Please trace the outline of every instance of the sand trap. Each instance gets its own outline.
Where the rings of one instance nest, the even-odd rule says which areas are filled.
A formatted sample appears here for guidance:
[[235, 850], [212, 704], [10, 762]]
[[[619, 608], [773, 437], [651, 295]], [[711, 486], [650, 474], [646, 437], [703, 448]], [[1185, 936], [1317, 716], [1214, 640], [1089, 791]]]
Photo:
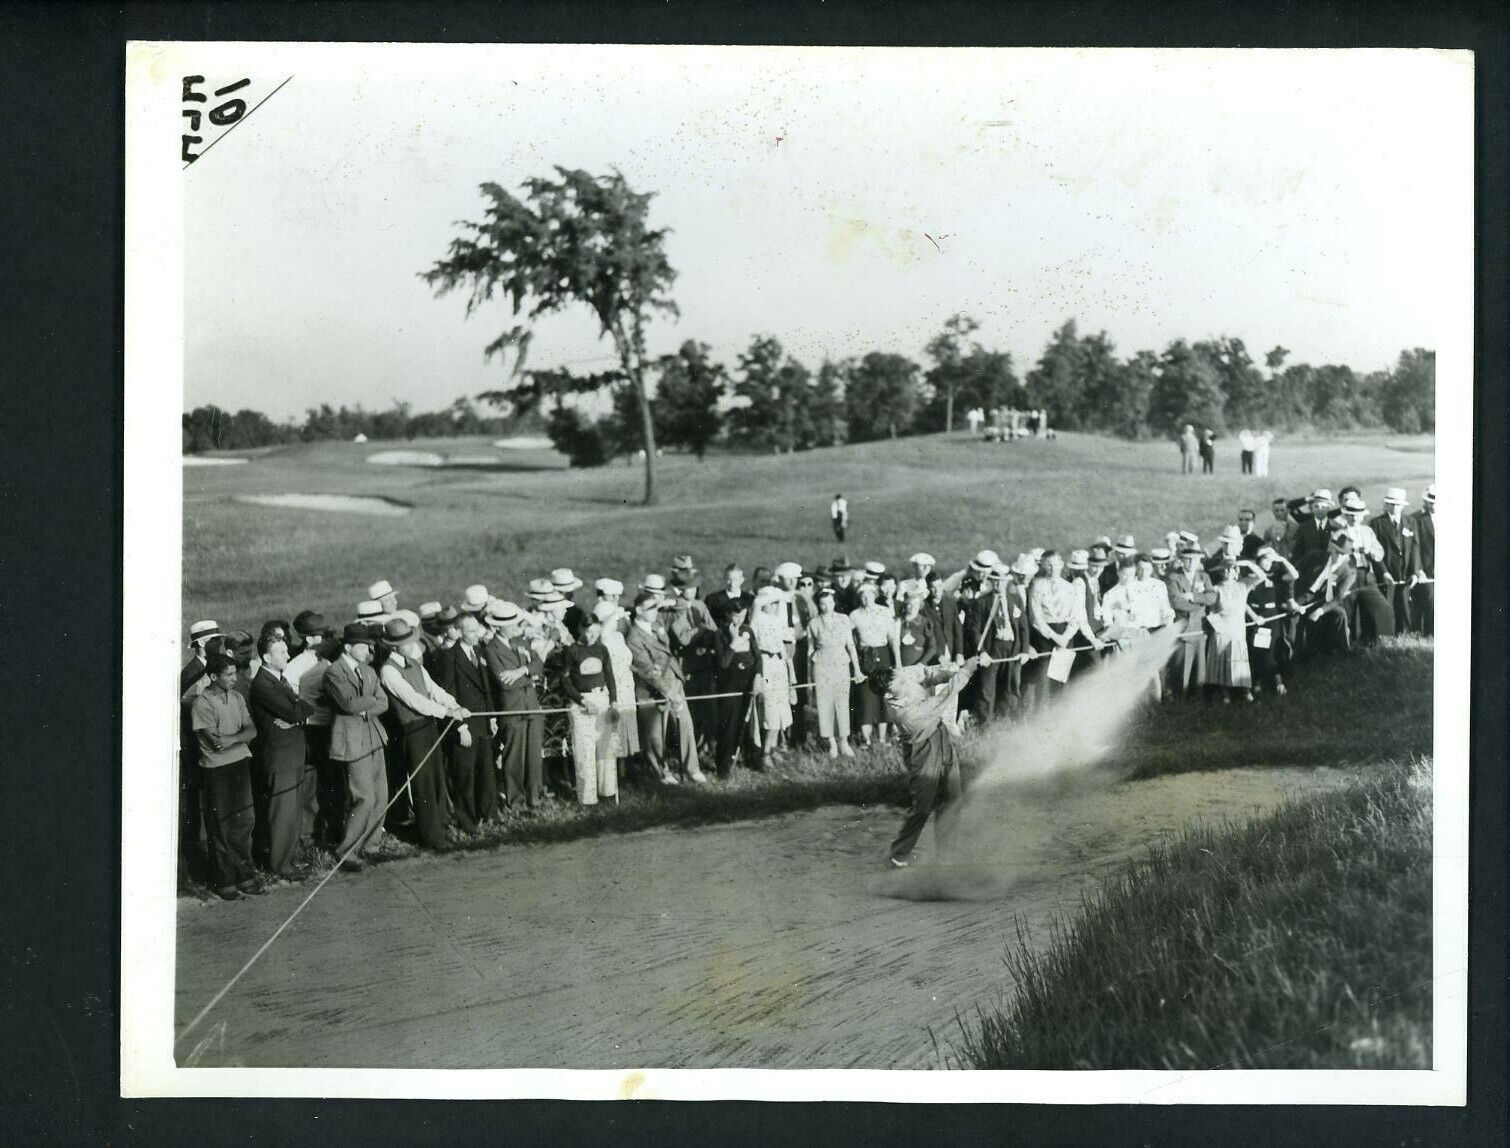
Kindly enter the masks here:
[[[1098, 876], [1193, 819], [1245, 818], [1290, 794], [1339, 786], [1347, 775], [1331, 770], [1251, 769], [1196, 773], [1112, 786], [1000, 810], [1003, 847], [991, 858], [1010, 894], [991, 901], [900, 899], [892, 888], [881, 864], [901, 816], [893, 809], [833, 808], [723, 826], [665, 830], [384, 864], [358, 877], [337, 876], [198, 1029], [201, 1065], [360, 1067], [579, 1067], [938, 1068], [928, 1027], [947, 1045], [955, 1018], [1009, 987], [1001, 959], [1020, 919], [1043, 945], [1054, 914], [1072, 915]], [[179, 900], [176, 1024], [186, 1024], [309, 892], [307, 887], [284, 887], [242, 904]], [[933, 847], [929, 829], [917, 858]]]
[[184, 456], [182, 460], [184, 466], [191, 467], [205, 467], [243, 465], [250, 461], [245, 458], [234, 458], [191, 456]]
[[247, 495], [239, 497], [239, 501], [267, 506], [385, 516], [397, 516], [409, 513], [410, 508], [378, 497], [325, 494], [284, 494], [280, 495]]
[[445, 465], [446, 458], [438, 453], [408, 450], [391, 450], [377, 452], [367, 457], [366, 462], [379, 465], [437, 467]]
[[496, 448], [507, 450], [553, 450], [554, 446], [549, 438], [542, 436], [517, 436], [515, 437], [495, 440], [493, 444]]

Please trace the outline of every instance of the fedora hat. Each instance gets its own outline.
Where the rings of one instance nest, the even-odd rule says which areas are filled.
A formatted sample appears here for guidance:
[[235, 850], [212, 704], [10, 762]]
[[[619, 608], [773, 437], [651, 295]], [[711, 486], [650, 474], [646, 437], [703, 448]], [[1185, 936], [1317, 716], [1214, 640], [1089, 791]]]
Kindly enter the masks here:
[[1387, 489], [1383, 501], [1385, 505], [1405, 505], [1408, 501], [1407, 493], [1404, 488], [1398, 487], [1391, 487]]
[[1234, 524], [1225, 525], [1219, 535], [1220, 540], [1224, 543], [1230, 542], [1241, 545], [1243, 541], [1243, 535], [1239, 528]]
[[479, 614], [485, 611], [489, 605], [490, 596], [486, 587], [480, 584], [475, 584], [466, 588], [459, 608], [462, 613]]
[[1435, 501], [1435, 487], [1434, 483], [1428, 486], [1422, 496], [1422, 503], [1429, 505], [1434, 505]]
[[908, 562], [914, 565], [921, 565], [932, 566], [936, 565], [936, 561], [932, 555], [921, 551], [912, 555]]
[[1316, 505], [1332, 505], [1334, 501], [1333, 493], [1327, 488], [1318, 488], [1311, 493], [1308, 501]]
[[385, 623], [382, 630], [381, 639], [383, 645], [390, 649], [396, 649], [413, 640], [418, 636], [415, 628], [407, 619], [396, 616]]
[[380, 599], [385, 596], [397, 593], [396, 592], [389, 581], [382, 578], [369, 586], [367, 591], [369, 599]]
[[1359, 492], [1351, 491], [1344, 496], [1342, 503], [1342, 509], [1351, 512], [1361, 512], [1367, 509], [1365, 501]]
[[1117, 539], [1114, 548], [1115, 552], [1121, 554], [1128, 555], [1136, 553], [1136, 546], [1134, 538], [1131, 534], [1124, 534]]
[[1181, 530], [1177, 532], [1178, 541], [1183, 545], [1199, 544], [1199, 537], [1197, 533], [1187, 530]]
[[1089, 557], [1088, 551], [1084, 549], [1076, 549], [1071, 551], [1065, 568], [1074, 571], [1082, 571], [1088, 569]]
[[681, 555], [674, 558], [672, 562], [671, 570], [689, 575], [697, 573], [697, 569], [690, 555]]
[[884, 564], [875, 560], [869, 560], [864, 563], [864, 573], [868, 579], [877, 580], [886, 574], [886, 568]]
[[308, 638], [320, 635], [325, 631], [326, 621], [324, 615], [316, 611], [306, 610], [296, 616], [293, 621], [294, 630], [303, 637]]
[[978, 574], [986, 574], [1001, 562], [999, 556], [993, 549], [983, 549], [975, 555], [970, 564], [971, 570]]
[[562, 593], [570, 593], [582, 588], [583, 582], [575, 576], [570, 568], [557, 568], [551, 572], [550, 581], [555, 591]]
[[350, 622], [344, 626], [342, 636], [343, 642], [348, 645], [357, 644], [372, 644], [374, 639], [373, 627], [361, 622]]
[[221, 632], [218, 623], [212, 620], [203, 620], [192, 623], [189, 629], [190, 644], [207, 641]]
[[522, 616], [519, 607], [513, 602], [495, 598], [489, 601], [486, 608], [487, 621], [491, 624], [506, 624], [517, 620]]
[[665, 578], [656, 572], [645, 575], [639, 587], [641, 591], [650, 593], [660, 596], [665, 596], [667, 586]]
[[802, 576], [802, 567], [796, 562], [787, 561], [779, 564], [773, 569], [773, 575], [778, 578], [796, 580]]
[[549, 577], [530, 579], [528, 586], [528, 596], [537, 601], [546, 601], [553, 595], [557, 593], [556, 588]]
[[1167, 562], [1171, 560], [1172, 556], [1170, 549], [1164, 546], [1155, 546], [1150, 550], [1149, 555], [1152, 562]]
[[622, 596], [624, 592], [624, 586], [622, 582], [611, 578], [600, 578], [595, 581], [594, 588], [602, 596]]
[[1181, 557], [1195, 556], [1204, 557], [1204, 553], [1198, 544], [1190, 543], [1185, 543], [1180, 548], [1179, 553]]
[[441, 602], [432, 600], [420, 604], [418, 611], [418, 616], [421, 622], [430, 621], [438, 617], [442, 610]]
[[1089, 549], [1088, 556], [1090, 561], [1105, 563], [1109, 560], [1110, 545], [1099, 542], [1095, 542]]
[[829, 566], [830, 573], [834, 574], [852, 572], [853, 568], [845, 556], [841, 556], [834, 559]]
[[367, 600], [359, 603], [357, 609], [357, 620], [365, 623], [376, 621], [384, 616], [384, 611], [381, 603], [375, 600]]

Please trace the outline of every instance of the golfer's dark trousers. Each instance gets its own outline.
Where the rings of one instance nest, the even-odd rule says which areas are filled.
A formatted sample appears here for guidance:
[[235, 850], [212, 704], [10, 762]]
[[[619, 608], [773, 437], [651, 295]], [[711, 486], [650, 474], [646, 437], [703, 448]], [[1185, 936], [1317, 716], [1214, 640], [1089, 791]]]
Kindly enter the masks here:
[[208, 846], [216, 888], [223, 889], [253, 880], [255, 876], [251, 855], [254, 820], [254, 804], [249, 758], [227, 765], [200, 769]]
[[841, 543], [845, 541], [846, 527], [842, 519], [835, 517], [832, 520], [833, 530], [837, 541]]
[[[540, 800], [543, 788], [543, 715], [533, 715], [528, 717], [500, 718], [500, 729], [506, 797], [510, 808], [517, 808], [521, 799], [532, 810]], [[485, 819], [493, 813], [479, 809], [479, 819]], [[496, 790], [491, 805], [496, 809]]]
[[459, 743], [459, 726], [448, 735], [446, 750], [446, 772], [452, 817], [457, 825], [466, 832], [473, 832], [482, 816], [480, 810], [488, 810], [490, 815], [497, 810], [497, 784], [492, 757], [492, 738], [487, 717], [471, 717], [464, 723], [470, 732], [471, 744], [465, 747]]
[[1393, 635], [1395, 631], [1394, 614], [1389, 602], [1381, 592], [1371, 571], [1360, 571], [1355, 591], [1349, 603], [1350, 620], [1354, 634], [1361, 645], [1374, 645], [1380, 637]]
[[289, 876], [297, 860], [309, 809], [314, 801], [314, 771], [308, 766], [304, 726], [282, 729], [269, 724], [262, 730], [266, 741], [262, 748], [261, 762], [267, 805], [268, 860], [271, 871], [279, 875]]
[[749, 718], [755, 674], [752, 659], [747, 667], [741, 668], [735, 665], [721, 672], [717, 680], [717, 693], [740, 691], [738, 697], [722, 698], [717, 701], [718, 727], [715, 756], [716, 770], [720, 777], [727, 777], [732, 770], [736, 754], [743, 746], [745, 767], [757, 768], [761, 761], [761, 751], [754, 741], [752, 724]]
[[427, 718], [404, 727], [398, 740], [404, 775], [399, 784], [409, 783], [416, 833], [422, 845], [432, 849], [444, 846], [450, 819], [447, 808], [443, 760], [435, 747], [439, 736], [434, 719]]
[[953, 741], [948, 731], [940, 725], [930, 737], [931, 746], [919, 747], [916, 754], [928, 764], [916, 769], [908, 760], [910, 801], [900, 830], [891, 847], [890, 856], [903, 862], [911, 855], [929, 818], [937, 811], [940, 817], [935, 830], [941, 857], [952, 852], [956, 827], [947, 807], [961, 796], [961, 783]]

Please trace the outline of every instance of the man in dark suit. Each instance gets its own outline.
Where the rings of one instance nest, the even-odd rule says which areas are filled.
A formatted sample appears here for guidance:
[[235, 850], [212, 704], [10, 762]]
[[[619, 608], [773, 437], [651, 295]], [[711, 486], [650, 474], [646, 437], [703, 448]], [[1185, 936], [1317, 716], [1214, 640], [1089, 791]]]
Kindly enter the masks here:
[[1383, 551], [1383, 556], [1378, 564], [1383, 592], [1393, 609], [1395, 634], [1402, 634], [1415, 628], [1411, 618], [1411, 596], [1412, 582], [1419, 570], [1419, 556], [1416, 531], [1403, 512], [1407, 500], [1404, 488], [1393, 487], [1388, 489], [1384, 499], [1384, 512], [1372, 519], [1369, 524]]
[[333, 763], [345, 763], [350, 801], [345, 833], [337, 853], [347, 857], [341, 868], [357, 872], [366, 867], [362, 855], [381, 841], [388, 791], [384, 749], [388, 739], [380, 717], [388, 710], [388, 698], [371, 666], [374, 637], [369, 625], [352, 622], [343, 631], [344, 649], [325, 672], [324, 691], [333, 711], [329, 756]]
[[[513, 711], [540, 710], [539, 688], [544, 678], [544, 662], [523, 632], [524, 617], [515, 604], [497, 600], [489, 605], [488, 622], [493, 632], [483, 651], [498, 709]], [[498, 718], [507, 805], [530, 816], [543, 795], [543, 714], [533, 713]], [[481, 822], [493, 817], [497, 809], [480, 807], [476, 814]]]
[[1412, 612], [1418, 631], [1427, 637], [1434, 634], [1434, 617], [1435, 535], [1434, 518], [1435, 486], [1430, 484], [1423, 495], [1422, 509], [1410, 518], [1416, 539], [1418, 559], [1416, 581], [1411, 590]]
[[297, 881], [309, 874], [299, 855], [311, 843], [302, 839], [306, 825], [314, 825], [316, 772], [307, 754], [305, 724], [313, 711], [283, 674], [290, 662], [286, 638], [267, 632], [257, 642], [263, 668], [252, 681], [250, 711], [258, 728], [261, 747], [260, 765], [267, 797], [268, 849], [269, 868], [278, 877]]
[[738, 562], [730, 564], [724, 570], [724, 587], [708, 595], [705, 604], [716, 626], [724, 628], [737, 609], [743, 609], [748, 615], [754, 596], [744, 588], [744, 571]]
[[951, 660], [964, 652], [962, 613], [957, 595], [945, 591], [942, 580], [935, 570], [926, 575], [927, 596], [922, 609], [934, 627], [935, 644], [940, 656], [939, 661]]
[[842, 556], [833, 560], [830, 566], [830, 573], [834, 579], [835, 605], [836, 612], [847, 615], [862, 606], [854, 576], [856, 572], [846, 557]]
[[455, 699], [457, 706], [471, 713], [447, 735], [445, 746], [447, 782], [454, 822], [466, 833], [475, 833], [481, 818], [480, 810], [496, 811], [497, 785], [492, 756], [491, 729], [488, 718], [475, 715], [504, 707], [496, 704], [493, 681], [481, 649], [488, 632], [476, 615], [461, 614], [458, 621], [461, 636], [455, 644], [438, 652], [429, 668], [437, 684]]
[[1258, 553], [1264, 544], [1264, 539], [1256, 529], [1256, 512], [1249, 508], [1239, 509], [1236, 523], [1241, 540], [1238, 558], [1256, 563]]
[[1286, 506], [1295, 523], [1289, 558], [1305, 578], [1308, 573], [1313, 576], [1327, 560], [1328, 546], [1333, 527], [1328, 516], [1336, 507], [1329, 489], [1317, 489], [1309, 497], [1290, 500]]
[[1000, 661], [1019, 652], [1015, 644], [1016, 633], [1006, 588], [1011, 572], [1007, 566], [998, 563], [981, 584], [980, 591], [965, 608], [962, 627], [964, 648], [963, 652], [968, 659], [987, 654], [992, 660], [978, 669], [977, 687], [972, 693], [970, 701], [972, 715], [977, 723], [985, 725], [993, 718], [997, 701], [998, 679], [1006, 668]]
[[1345, 652], [1351, 647], [1352, 633], [1346, 606], [1355, 588], [1357, 575], [1353, 554], [1353, 541], [1344, 531], [1338, 530], [1329, 540], [1328, 555], [1319, 572], [1296, 589], [1297, 597], [1305, 611], [1304, 643], [1310, 651]]

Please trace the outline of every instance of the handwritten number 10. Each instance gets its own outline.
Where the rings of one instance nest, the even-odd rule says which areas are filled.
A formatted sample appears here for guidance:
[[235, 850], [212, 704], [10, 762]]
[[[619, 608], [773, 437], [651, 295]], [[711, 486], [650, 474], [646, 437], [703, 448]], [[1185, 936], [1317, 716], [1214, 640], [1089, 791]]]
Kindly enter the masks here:
[[[204, 109], [185, 107], [181, 114], [189, 120], [188, 131], [182, 135], [181, 158], [187, 163], [196, 160], [200, 153], [193, 146], [203, 142], [203, 137], [199, 135]], [[209, 122], [214, 126], [227, 127], [239, 121], [246, 112], [247, 106], [243, 99], [236, 97], [223, 102], [208, 111]], [[203, 75], [182, 77], [182, 103], [209, 103], [209, 96], [195, 89], [206, 81]], [[243, 78], [214, 91], [215, 98], [219, 99], [248, 86], [251, 80]]]

